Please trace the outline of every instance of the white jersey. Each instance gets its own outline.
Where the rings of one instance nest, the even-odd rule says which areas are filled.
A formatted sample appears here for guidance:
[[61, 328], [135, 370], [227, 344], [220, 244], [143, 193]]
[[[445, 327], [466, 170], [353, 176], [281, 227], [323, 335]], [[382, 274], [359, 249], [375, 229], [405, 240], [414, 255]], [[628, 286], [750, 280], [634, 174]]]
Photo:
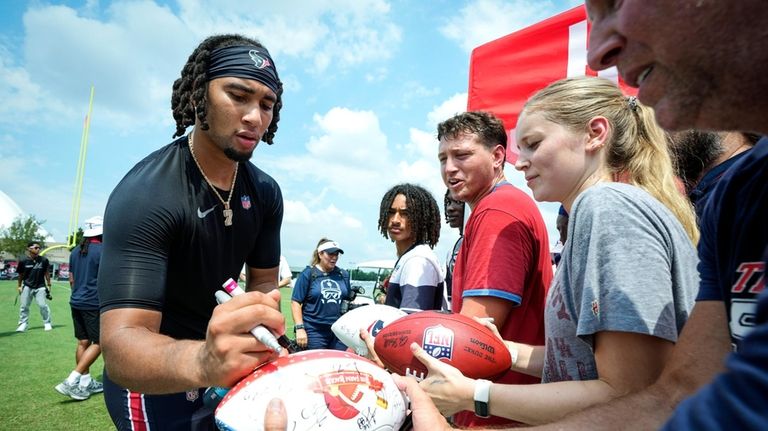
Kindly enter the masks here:
[[409, 313], [425, 310], [440, 310], [443, 302], [443, 289], [444, 277], [441, 267], [432, 249], [423, 243], [412, 248], [400, 257], [390, 277], [387, 292], [386, 304], [399, 308]]

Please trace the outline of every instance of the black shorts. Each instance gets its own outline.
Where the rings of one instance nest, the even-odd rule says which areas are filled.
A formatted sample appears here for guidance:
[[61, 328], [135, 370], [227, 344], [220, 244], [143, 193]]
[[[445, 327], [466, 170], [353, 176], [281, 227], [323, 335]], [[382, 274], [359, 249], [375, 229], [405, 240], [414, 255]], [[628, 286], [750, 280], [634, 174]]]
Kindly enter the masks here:
[[71, 311], [74, 328], [74, 335], [79, 340], [88, 340], [95, 344], [99, 344], [100, 322], [100, 315], [98, 310], [80, 310], [72, 308]]

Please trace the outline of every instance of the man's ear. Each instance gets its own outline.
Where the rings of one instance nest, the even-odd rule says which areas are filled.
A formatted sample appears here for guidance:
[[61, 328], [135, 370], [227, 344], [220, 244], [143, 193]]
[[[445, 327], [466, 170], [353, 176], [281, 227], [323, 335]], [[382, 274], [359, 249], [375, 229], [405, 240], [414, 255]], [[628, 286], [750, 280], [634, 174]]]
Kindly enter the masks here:
[[604, 116], [597, 116], [590, 120], [587, 126], [587, 134], [586, 151], [596, 151], [606, 145], [611, 133], [611, 127], [609, 121]]
[[506, 149], [500, 143], [492, 150], [492, 156], [494, 160], [494, 166], [501, 166], [503, 171], [503, 165], [505, 161], [506, 155]]

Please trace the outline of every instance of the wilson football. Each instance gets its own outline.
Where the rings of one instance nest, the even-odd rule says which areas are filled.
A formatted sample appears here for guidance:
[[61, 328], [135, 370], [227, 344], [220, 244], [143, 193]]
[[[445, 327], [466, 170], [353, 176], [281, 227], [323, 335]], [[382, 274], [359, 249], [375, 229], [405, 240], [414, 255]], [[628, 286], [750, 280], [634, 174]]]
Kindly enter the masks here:
[[364, 356], [368, 356], [368, 348], [359, 336], [359, 329], [364, 328], [375, 339], [376, 336], [386, 325], [395, 320], [406, 315], [404, 311], [391, 306], [380, 304], [374, 304], [361, 307], [352, 310], [342, 315], [331, 327], [332, 330], [339, 340], [346, 345], [351, 348], [358, 354]]
[[406, 418], [406, 401], [389, 373], [372, 362], [353, 353], [331, 350], [313, 350], [296, 353], [279, 358], [258, 368], [232, 388], [224, 397], [215, 412], [215, 419], [218, 429], [236, 431], [263, 430], [264, 416], [268, 402], [276, 396], [282, 399], [287, 412], [289, 430], [312, 430], [316, 429], [385, 431], [398, 430]]
[[457, 368], [466, 376], [472, 378], [493, 378], [510, 369], [511, 363], [511, 356], [506, 346], [491, 330], [469, 317], [454, 313], [435, 311], [423, 311], [408, 315], [390, 323], [379, 332], [374, 343], [375, 350], [380, 359], [390, 371], [403, 375], [409, 375], [421, 380], [427, 376], [427, 368], [411, 354], [409, 345], [414, 342], [421, 346], [429, 355]]

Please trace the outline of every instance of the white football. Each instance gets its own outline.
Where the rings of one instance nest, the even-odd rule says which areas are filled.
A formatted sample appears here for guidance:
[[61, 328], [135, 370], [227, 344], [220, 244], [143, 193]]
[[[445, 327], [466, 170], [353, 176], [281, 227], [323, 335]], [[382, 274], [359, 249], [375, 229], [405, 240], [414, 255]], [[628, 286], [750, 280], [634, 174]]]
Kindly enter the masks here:
[[406, 418], [406, 401], [389, 373], [372, 362], [353, 353], [333, 350], [311, 350], [284, 356], [262, 366], [242, 380], [227, 393], [217, 408], [215, 414], [216, 425], [222, 430], [233, 431], [262, 431], [267, 403], [276, 396], [282, 399], [288, 415], [288, 430], [311, 430], [322, 429], [344, 431], [394, 431], [400, 428]]
[[340, 341], [352, 349], [358, 354], [362, 356], [368, 356], [368, 348], [359, 336], [359, 332], [361, 328], [365, 328], [374, 339], [380, 330], [393, 321], [408, 314], [397, 308], [391, 306], [380, 304], [375, 304], [356, 308], [342, 315], [331, 327], [332, 331]]

